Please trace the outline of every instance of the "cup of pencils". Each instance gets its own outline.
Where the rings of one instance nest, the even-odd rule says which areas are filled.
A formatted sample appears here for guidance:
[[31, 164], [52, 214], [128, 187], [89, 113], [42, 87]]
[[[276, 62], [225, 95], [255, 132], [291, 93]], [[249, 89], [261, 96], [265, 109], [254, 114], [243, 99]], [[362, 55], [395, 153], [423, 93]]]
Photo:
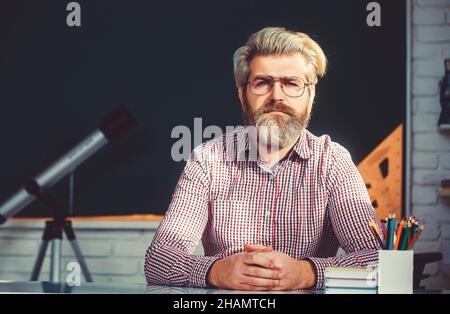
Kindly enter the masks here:
[[376, 222], [371, 220], [370, 227], [382, 249], [379, 251], [378, 278], [378, 293], [382, 294], [399, 293], [405, 293], [410, 294], [413, 290], [413, 263], [414, 255], [413, 248], [424, 229], [425, 225], [414, 216], [404, 219], [397, 220], [396, 214], [391, 212], [385, 219]]
[[383, 250], [412, 250], [416, 242], [425, 228], [425, 224], [420, 222], [415, 216], [412, 216], [407, 219], [403, 219], [397, 220], [395, 213], [389, 213], [385, 219], [376, 222], [372, 221], [370, 223], [370, 227]]

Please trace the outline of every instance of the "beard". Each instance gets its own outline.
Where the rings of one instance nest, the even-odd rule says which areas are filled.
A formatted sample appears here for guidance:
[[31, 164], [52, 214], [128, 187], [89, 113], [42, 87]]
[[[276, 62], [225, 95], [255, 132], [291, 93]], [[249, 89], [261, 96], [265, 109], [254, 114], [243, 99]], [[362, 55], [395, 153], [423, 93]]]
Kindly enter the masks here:
[[[280, 102], [271, 100], [255, 112], [251, 112], [249, 104], [246, 97], [244, 96], [244, 106], [243, 115], [245, 126], [255, 126], [257, 133], [257, 140], [259, 144], [263, 144], [270, 149], [282, 149], [291, 145], [297, 140], [301, 133], [309, 124], [311, 110], [311, 106], [307, 106], [303, 112], [298, 112], [294, 109]], [[277, 110], [277, 114], [273, 112]]]

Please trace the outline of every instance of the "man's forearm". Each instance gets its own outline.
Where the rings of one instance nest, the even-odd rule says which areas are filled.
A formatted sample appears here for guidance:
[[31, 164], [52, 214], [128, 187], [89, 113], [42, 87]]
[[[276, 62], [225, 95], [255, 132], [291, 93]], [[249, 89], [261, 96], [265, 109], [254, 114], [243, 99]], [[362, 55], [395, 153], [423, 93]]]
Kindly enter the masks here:
[[151, 245], [147, 251], [145, 262], [145, 272], [147, 283], [152, 284], [158, 284], [178, 286], [201, 287], [208, 287], [206, 276], [211, 264], [221, 257], [198, 256], [184, 252], [184, 251], [167, 245], [159, 247], [155, 245]]
[[214, 288], [218, 288], [217, 273], [219, 266], [221, 260], [219, 259], [215, 261], [214, 261], [211, 265], [207, 272], [206, 277], [206, 282], [208, 286]]
[[303, 272], [300, 276], [299, 281], [299, 285], [298, 289], [311, 288], [315, 286], [316, 285], [317, 275], [314, 263], [312, 261], [308, 260], [300, 260], [299, 263], [300, 267], [302, 268]]

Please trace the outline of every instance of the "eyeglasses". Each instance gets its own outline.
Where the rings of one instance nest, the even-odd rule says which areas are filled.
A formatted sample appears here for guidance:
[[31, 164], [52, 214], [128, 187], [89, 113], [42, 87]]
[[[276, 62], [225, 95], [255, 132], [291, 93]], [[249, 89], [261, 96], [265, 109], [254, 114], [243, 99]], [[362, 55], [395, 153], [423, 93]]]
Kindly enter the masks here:
[[313, 85], [313, 83], [307, 83], [300, 77], [293, 76], [283, 77], [276, 79], [270, 76], [257, 76], [248, 82], [249, 89], [254, 95], [261, 96], [266, 94], [270, 92], [273, 87], [275, 82], [280, 81], [282, 90], [288, 97], [299, 97], [303, 95], [306, 86]]

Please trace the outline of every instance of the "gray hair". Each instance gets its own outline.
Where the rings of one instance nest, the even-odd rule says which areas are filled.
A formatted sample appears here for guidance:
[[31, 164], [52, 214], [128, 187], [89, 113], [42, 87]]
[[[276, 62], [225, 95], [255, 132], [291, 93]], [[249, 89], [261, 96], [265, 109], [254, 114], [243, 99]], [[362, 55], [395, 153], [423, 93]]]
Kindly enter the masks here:
[[260, 55], [287, 55], [297, 53], [301, 53], [306, 59], [309, 69], [308, 74], [309, 78], [314, 84], [317, 83], [317, 76], [322, 76], [326, 73], [327, 60], [320, 46], [305, 33], [289, 31], [282, 27], [267, 27], [251, 35], [245, 45], [236, 50], [233, 57], [234, 67], [234, 75], [237, 87], [244, 87], [247, 82], [250, 73], [249, 65], [253, 57]]

